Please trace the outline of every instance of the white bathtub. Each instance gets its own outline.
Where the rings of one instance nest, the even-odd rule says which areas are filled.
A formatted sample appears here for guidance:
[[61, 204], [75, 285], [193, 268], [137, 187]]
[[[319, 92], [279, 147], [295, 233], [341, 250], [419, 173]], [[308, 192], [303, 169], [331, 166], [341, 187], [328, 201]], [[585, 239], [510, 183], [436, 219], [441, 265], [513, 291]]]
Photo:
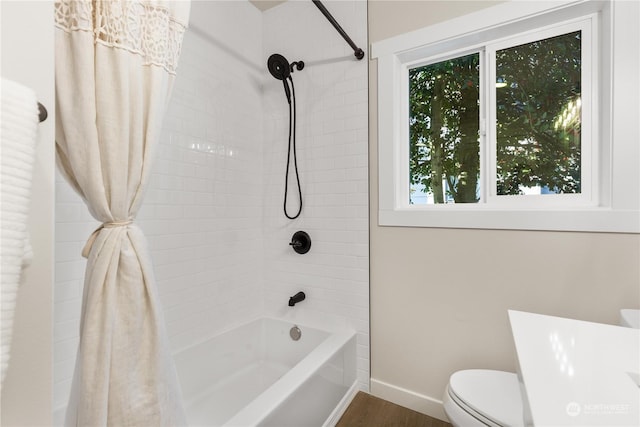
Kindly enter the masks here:
[[190, 426], [231, 426], [316, 427], [333, 425], [356, 391], [356, 340], [354, 331], [332, 333], [299, 325], [302, 335], [299, 341], [291, 340], [289, 332], [294, 325], [289, 322], [265, 318], [241, 326], [176, 354], [175, 358]]

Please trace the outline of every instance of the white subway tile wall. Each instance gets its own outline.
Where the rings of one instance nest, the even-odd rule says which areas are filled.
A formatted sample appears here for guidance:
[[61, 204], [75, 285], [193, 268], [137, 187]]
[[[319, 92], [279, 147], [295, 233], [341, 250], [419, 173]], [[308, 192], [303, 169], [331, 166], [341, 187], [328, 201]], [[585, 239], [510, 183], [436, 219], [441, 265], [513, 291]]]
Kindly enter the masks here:
[[261, 270], [262, 238], [262, 194], [259, 178], [262, 173], [262, 130], [261, 87], [255, 83], [262, 78], [260, 37], [262, 17], [248, 2], [192, 2], [191, 28], [186, 35], [172, 99], [167, 113], [159, 156], [143, 209], [141, 224], [149, 240], [170, 340], [174, 351], [190, 346], [233, 326], [260, 315], [263, 303]]
[[[301, 217], [294, 220], [286, 219], [283, 212], [283, 197], [287, 152], [289, 110], [282, 83], [270, 76], [264, 85], [263, 109], [264, 119], [264, 244], [265, 310], [269, 315], [309, 323], [351, 327], [358, 331], [358, 378], [361, 389], [368, 390], [369, 378], [369, 274], [368, 231], [368, 90], [367, 58], [357, 61], [353, 51], [311, 2], [290, 1], [264, 12], [263, 31], [264, 64], [271, 53], [280, 53], [291, 62], [303, 60], [306, 68], [292, 73], [297, 103], [297, 154], [304, 203]], [[365, 1], [326, 1], [322, 2], [359, 47], [367, 49], [367, 6]], [[296, 253], [287, 245], [297, 229], [308, 232], [312, 240], [311, 250], [302, 256]], [[289, 214], [297, 212], [298, 200], [296, 184], [293, 178], [289, 180]], [[303, 290], [308, 298], [292, 308], [287, 306], [288, 297]]]
[[[192, 3], [191, 27], [186, 34], [178, 72], [145, 202], [137, 218], [149, 241], [157, 282], [173, 352], [197, 343], [219, 332], [264, 314], [295, 319], [301, 323], [351, 326], [358, 331], [358, 376], [361, 388], [367, 390], [369, 377], [368, 303], [367, 60], [355, 61], [351, 51], [311, 2], [288, 2], [262, 14], [247, 2], [198, 1]], [[56, 267], [54, 337], [54, 406], [58, 423], [68, 400], [77, 344], [85, 262], [79, 252], [98, 223], [89, 215], [81, 200], [58, 174], [56, 184]], [[307, 60], [307, 68], [294, 74], [298, 104], [298, 157], [305, 203], [301, 218], [291, 222], [282, 215], [288, 111], [282, 85], [266, 72], [266, 58], [277, 51], [291, 60]], [[366, 2], [328, 2], [327, 6], [356, 42], [366, 48]], [[308, 255], [296, 255], [288, 245], [291, 236], [299, 228], [310, 233], [314, 243]], [[287, 298], [299, 290], [307, 292], [307, 300], [290, 310]], [[297, 197], [294, 185], [290, 195]]]

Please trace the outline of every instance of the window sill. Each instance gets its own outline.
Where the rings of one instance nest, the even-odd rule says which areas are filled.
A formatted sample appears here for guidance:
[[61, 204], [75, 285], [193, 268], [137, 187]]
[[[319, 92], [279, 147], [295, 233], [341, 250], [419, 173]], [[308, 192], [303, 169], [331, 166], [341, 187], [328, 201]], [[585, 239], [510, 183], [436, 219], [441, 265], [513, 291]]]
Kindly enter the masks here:
[[529, 230], [550, 231], [599, 232], [626, 233], [640, 233], [640, 212], [633, 210], [614, 210], [607, 208], [562, 209], [554, 210], [546, 209], [542, 210], [526, 209], [499, 209], [483, 208], [476, 206], [448, 206], [438, 206], [418, 207], [390, 210], [379, 209], [379, 226], [481, 229]]

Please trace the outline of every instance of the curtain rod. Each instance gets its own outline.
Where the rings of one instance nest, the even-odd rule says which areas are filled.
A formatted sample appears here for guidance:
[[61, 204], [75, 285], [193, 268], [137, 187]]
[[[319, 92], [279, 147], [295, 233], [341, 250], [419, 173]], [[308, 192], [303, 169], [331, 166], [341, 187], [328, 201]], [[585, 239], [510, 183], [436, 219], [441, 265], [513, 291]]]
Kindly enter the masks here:
[[356, 45], [334, 18], [331, 14], [321, 2], [320, 0], [311, 0], [340, 34], [350, 46], [354, 51], [354, 56], [360, 61], [364, 56], [364, 51]]

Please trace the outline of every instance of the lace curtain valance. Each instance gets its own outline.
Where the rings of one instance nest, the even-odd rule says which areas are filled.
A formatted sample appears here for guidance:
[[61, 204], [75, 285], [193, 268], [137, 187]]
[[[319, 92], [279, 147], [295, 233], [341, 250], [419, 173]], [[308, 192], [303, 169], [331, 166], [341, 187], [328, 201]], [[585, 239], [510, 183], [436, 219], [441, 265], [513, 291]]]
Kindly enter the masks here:
[[171, 8], [171, 2], [164, 3], [141, 1], [88, 1], [64, 0], [55, 2], [55, 27], [67, 32], [76, 31], [85, 31], [93, 34], [94, 42], [107, 46], [127, 50], [142, 57], [145, 65], [154, 65], [163, 67], [168, 73], [175, 74], [186, 24], [184, 17], [176, 16]]

